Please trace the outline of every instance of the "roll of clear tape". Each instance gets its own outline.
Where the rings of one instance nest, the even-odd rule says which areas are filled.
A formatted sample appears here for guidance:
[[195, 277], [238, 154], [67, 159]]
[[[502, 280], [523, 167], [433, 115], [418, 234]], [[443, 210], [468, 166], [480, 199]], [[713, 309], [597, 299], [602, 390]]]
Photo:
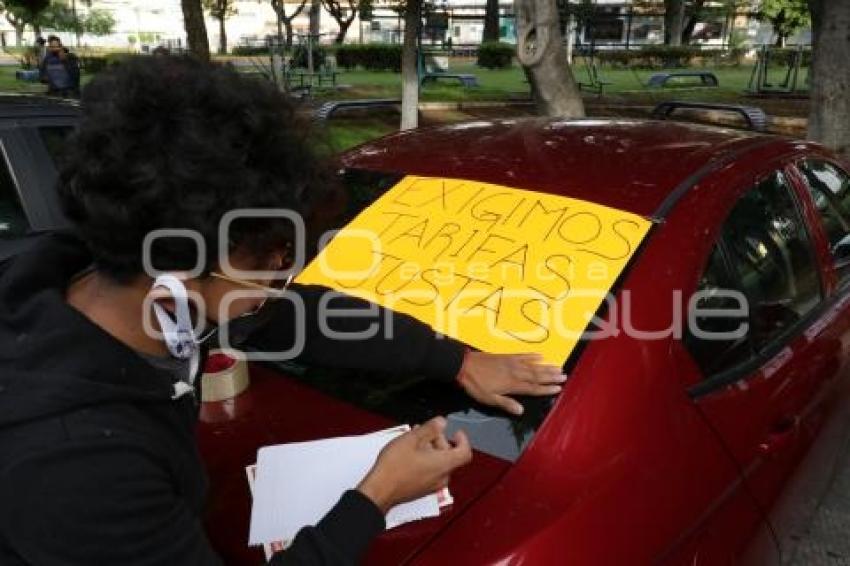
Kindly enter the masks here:
[[216, 402], [231, 399], [248, 389], [250, 382], [247, 362], [243, 353], [235, 350], [210, 350], [209, 356], [223, 355], [233, 360], [232, 364], [218, 371], [204, 372], [202, 376], [201, 394], [202, 402]]

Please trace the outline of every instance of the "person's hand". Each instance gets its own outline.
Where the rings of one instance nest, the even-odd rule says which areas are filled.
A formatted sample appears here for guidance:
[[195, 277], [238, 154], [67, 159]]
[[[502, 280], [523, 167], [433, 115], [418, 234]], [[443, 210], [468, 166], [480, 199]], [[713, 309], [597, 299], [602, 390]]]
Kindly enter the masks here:
[[394, 506], [438, 491], [448, 485], [449, 476], [457, 468], [470, 462], [472, 457], [471, 447], [466, 435], [459, 430], [450, 441], [444, 435], [446, 419], [437, 417], [391, 441], [383, 448], [374, 466], [357, 488], [372, 501], [385, 514]]
[[567, 380], [560, 368], [542, 363], [544, 359], [538, 354], [495, 354], [469, 351], [466, 356], [457, 380], [462, 388], [475, 400], [486, 405], [500, 408], [513, 415], [522, 415], [523, 406], [508, 395], [521, 395], [542, 396], [558, 394], [561, 390], [561, 385]]

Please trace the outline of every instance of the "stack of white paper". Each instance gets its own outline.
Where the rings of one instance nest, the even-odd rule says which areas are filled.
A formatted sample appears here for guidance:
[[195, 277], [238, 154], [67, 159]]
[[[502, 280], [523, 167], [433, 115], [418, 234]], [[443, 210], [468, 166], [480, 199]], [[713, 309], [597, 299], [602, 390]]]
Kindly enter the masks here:
[[[334, 438], [308, 442], [277, 445], [259, 449], [255, 471], [248, 470], [249, 481], [253, 478], [252, 492], [254, 497], [249, 538], [249, 545], [272, 544], [286, 546], [302, 527], [316, 524], [336, 503], [345, 491], [356, 487], [371, 468], [382, 448], [395, 437], [409, 430], [407, 425], [360, 436]], [[439, 515], [440, 507], [451, 503], [451, 497], [445, 489], [442, 493], [430, 495], [395, 507], [386, 515], [387, 529], [415, 520]]]

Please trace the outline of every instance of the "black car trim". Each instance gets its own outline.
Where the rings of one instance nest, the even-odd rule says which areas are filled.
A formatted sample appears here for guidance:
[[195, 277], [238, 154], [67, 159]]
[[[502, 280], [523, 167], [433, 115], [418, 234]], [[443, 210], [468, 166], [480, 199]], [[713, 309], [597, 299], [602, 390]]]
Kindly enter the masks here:
[[814, 322], [845, 297], [847, 293], [837, 293], [824, 299], [813, 309], [793, 325], [789, 326], [787, 330], [776, 337], [763, 349], [756, 352], [753, 357], [730, 369], [711, 376], [687, 389], [688, 395], [695, 400], [712, 393], [739, 381], [747, 379], [755, 371], [762, 367], [786, 347], [790, 347], [794, 340], [798, 339]]
[[[753, 348], [754, 356], [734, 367], [708, 377], [687, 389], [688, 394], [695, 399], [710, 393], [746, 378], [785, 348], [790, 346], [801, 334], [828, 310], [847, 294], [845, 290], [850, 288], [840, 289], [828, 295], [822, 271], [818, 269], [817, 275], [820, 291], [819, 299], [816, 306], [783, 332], [776, 335], [770, 342], [760, 349]], [[805, 222], [805, 212], [793, 179], [789, 178], [788, 173], [794, 166], [795, 161], [791, 160], [764, 174], [755, 177], [754, 186], [774, 171], [782, 172], [790, 184], [789, 187], [796, 211]], [[815, 257], [817, 256], [810, 227], [806, 226], [805, 231], [810, 254]], [[724, 237], [717, 242], [722, 252], [727, 271], [729, 269], [727, 244]], [[733, 277], [730, 273], [726, 277]]]
[[0, 167], [5, 167], [8, 173], [22, 210], [25, 216], [30, 230], [41, 224], [45, 221], [45, 208], [41, 198], [32, 198], [28, 191], [24, 191], [24, 185], [18, 171], [13, 165], [16, 150], [19, 150], [20, 141], [19, 136], [4, 131], [0, 136]]
[[70, 223], [66, 218], [62, 209], [57, 189], [58, 173], [57, 165], [47, 148], [44, 140], [39, 130], [46, 127], [56, 127], [60, 128], [69, 127], [75, 128], [78, 124], [77, 120], [72, 121], [51, 119], [32, 123], [30, 127], [24, 127], [20, 129], [23, 141], [32, 157], [33, 168], [30, 174], [33, 185], [37, 185], [42, 195], [52, 227], [59, 229], [70, 227]]
[[738, 159], [743, 155], [750, 152], [776, 142], [778, 138], [771, 136], [756, 137], [743, 146], [733, 149], [718, 159], [709, 161], [688, 177], [668, 194], [650, 217], [655, 222], [663, 222], [680, 199], [702, 180], [710, 174]]

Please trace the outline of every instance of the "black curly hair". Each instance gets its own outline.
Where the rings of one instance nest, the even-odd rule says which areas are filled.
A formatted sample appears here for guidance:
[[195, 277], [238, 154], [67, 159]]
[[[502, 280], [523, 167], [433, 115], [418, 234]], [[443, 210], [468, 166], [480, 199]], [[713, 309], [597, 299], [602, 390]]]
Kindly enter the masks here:
[[[327, 181], [326, 169], [312, 151], [308, 139], [309, 129], [297, 119], [293, 104], [270, 84], [242, 77], [231, 68], [180, 57], [137, 57], [122, 63], [96, 76], [83, 91], [81, 125], [70, 141], [60, 171], [59, 190], [64, 209], [91, 251], [97, 269], [119, 281], [128, 281], [143, 272], [142, 255], [144, 237], [155, 229], [189, 229], [201, 234], [207, 245], [206, 272], [215, 265], [220, 244], [247, 253], [260, 260], [294, 242], [292, 223], [277, 219], [256, 219], [233, 223], [228, 242], [218, 242], [219, 221], [229, 210], [247, 208], [286, 208], [307, 216], [312, 203], [321, 198]], [[158, 240], [152, 251], [152, 264], [159, 270], [189, 270], [196, 264], [197, 252], [194, 242], [185, 238]]]

